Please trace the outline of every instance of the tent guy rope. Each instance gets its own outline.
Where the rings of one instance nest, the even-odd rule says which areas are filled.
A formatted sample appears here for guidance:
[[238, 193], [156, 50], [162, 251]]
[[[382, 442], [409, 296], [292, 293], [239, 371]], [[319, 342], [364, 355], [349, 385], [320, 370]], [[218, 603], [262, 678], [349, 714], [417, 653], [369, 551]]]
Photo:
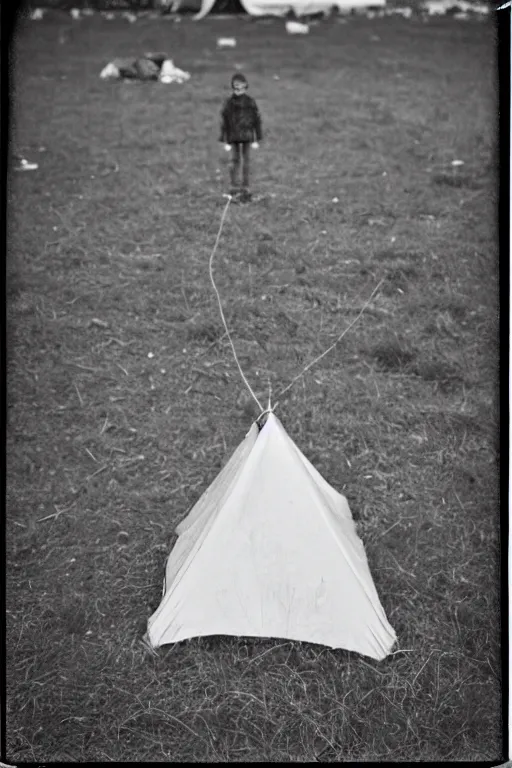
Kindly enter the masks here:
[[[215, 254], [217, 250], [225, 219], [231, 202], [232, 196], [226, 194], [222, 197], [228, 198], [222, 214], [219, 228], [209, 261], [209, 267], [210, 279], [216, 295], [222, 321], [230, 344], [233, 352], [234, 358], [242, 378], [251, 395], [259, 407], [260, 411], [257, 421], [259, 421], [263, 416], [273, 412], [279, 403], [271, 404], [271, 384], [269, 378], [269, 396], [267, 408], [264, 408], [252, 389], [240, 365], [236, 352], [225, 318], [219, 292], [214, 281], [212, 265]], [[332, 344], [319, 355], [306, 365], [304, 369], [295, 376], [287, 386], [278, 392], [278, 397], [282, 397], [305, 373], [334, 349], [349, 331], [358, 321], [378, 291], [384, 280], [385, 279], [381, 279], [353, 321], [346, 327]]]
[[231, 336], [226, 322], [219, 293], [215, 284], [213, 276], [213, 268], [212, 270], [213, 259], [217, 249], [225, 219], [232, 197], [231, 195], [225, 195], [227, 201], [223, 211], [216, 239], [209, 261], [209, 269], [210, 277], [217, 299], [222, 320], [225, 330], [227, 336], [232, 349], [235, 360], [241, 376], [251, 395], [257, 404], [262, 413], [264, 409], [251, 387], [241, 368]]
[[[383, 279], [381, 279], [356, 317], [343, 331], [338, 337], [327, 349], [314, 359], [282, 390], [278, 393], [278, 397], [280, 397], [290, 389], [296, 381], [304, 375], [308, 370], [336, 347], [336, 346], [348, 332], [356, 323], [369, 305], [383, 282]], [[276, 403], [274, 407], [277, 407], [278, 403]]]

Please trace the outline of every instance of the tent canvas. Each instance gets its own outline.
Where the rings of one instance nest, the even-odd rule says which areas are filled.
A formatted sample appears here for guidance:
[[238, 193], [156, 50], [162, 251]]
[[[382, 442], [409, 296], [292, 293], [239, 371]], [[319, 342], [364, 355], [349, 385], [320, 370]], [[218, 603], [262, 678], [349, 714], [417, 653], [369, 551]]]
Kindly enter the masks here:
[[[242, 7], [249, 15], [256, 16], [272, 15], [277, 16], [286, 16], [291, 10], [299, 17], [328, 11], [333, 8], [340, 10], [350, 10], [382, 7], [386, 6], [386, 0], [239, 0]], [[201, 0], [201, 10], [193, 18], [200, 20], [209, 14], [218, 4], [220, 0]]]
[[359, 537], [346, 499], [328, 484], [293, 442], [276, 416], [271, 412], [261, 430], [255, 423], [221, 472], [177, 528], [178, 539], [167, 560], [163, 594], [160, 605], [148, 621], [147, 640], [154, 647], [202, 636], [221, 635], [278, 638], [315, 643], [357, 652], [378, 660], [385, 658], [396, 641], [396, 635], [386, 617], [372, 579], [363, 545]]

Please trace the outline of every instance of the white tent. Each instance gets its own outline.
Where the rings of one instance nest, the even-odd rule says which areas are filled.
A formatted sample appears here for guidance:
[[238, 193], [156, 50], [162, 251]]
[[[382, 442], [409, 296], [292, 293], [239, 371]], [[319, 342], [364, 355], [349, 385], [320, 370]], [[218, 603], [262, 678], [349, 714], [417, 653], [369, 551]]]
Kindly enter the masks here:
[[[386, 0], [240, 0], [242, 8], [249, 14], [253, 16], [271, 15], [278, 16], [284, 16], [291, 10], [298, 16], [310, 15], [334, 8], [342, 10], [383, 7], [386, 5]], [[210, 13], [218, 0], [201, 0], [201, 9], [194, 19], [201, 19]]]
[[152, 648], [198, 636], [221, 635], [283, 638], [350, 650], [380, 660], [386, 657], [396, 640], [395, 632], [388, 622], [372, 580], [362, 542], [359, 538], [346, 499], [328, 484], [292, 441], [275, 415], [271, 412], [261, 430], [254, 424], [227, 464], [176, 530], [178, 539], [167, 560], [163, 597], [158, 608], [148, 621], [147, 638]]

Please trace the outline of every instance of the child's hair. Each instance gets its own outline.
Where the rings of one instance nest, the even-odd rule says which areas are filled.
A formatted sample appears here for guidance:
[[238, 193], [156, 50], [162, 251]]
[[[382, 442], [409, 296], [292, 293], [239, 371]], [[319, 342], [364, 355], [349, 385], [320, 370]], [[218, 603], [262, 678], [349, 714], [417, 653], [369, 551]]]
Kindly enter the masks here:
[[231, 82], [231, 87], [232, 87], [237, 83], [246, 84], [244, 85], [248, 86], [248, 82], [245, 76], [241, 73], [237, 73], [233, 75]]

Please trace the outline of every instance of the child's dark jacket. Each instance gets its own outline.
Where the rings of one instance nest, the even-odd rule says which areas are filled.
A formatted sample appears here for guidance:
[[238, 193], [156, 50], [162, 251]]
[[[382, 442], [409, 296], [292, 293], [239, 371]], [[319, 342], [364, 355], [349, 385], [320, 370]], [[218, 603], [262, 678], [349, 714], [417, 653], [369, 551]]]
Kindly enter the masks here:
[[228, 144], [244, 142], [262, 141], [262, 136], [261, 117], [256, 103], [254, 99], [246, 94], [236, 96], [232, 96], [226, 100], [222, 110], [221, 121], [221, 130], [220, 141]]

